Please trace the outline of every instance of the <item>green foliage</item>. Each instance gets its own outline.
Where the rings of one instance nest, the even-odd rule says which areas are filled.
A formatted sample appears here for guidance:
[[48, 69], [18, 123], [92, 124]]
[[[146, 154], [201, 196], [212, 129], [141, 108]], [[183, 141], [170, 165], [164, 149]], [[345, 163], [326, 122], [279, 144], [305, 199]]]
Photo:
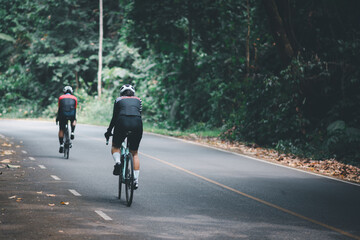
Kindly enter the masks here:
[[[221, 129], [223, 137], [235, 141], [251, 142], [275, 148], [281, 151], [320, 158], [336, 156], [341, 159], [359, 159], [358, 134], [360, 127], [360, 59], [360, 26], [356, 0], [344, 1], [275, 1], [294, 52], [291, 63], [286, 65], [281, 61], [279, 44], [274, 37], [264, 1], [241, 1], [233, 0], [217, 1], [201, 0], [195, 1], [131, 0], [109, 1], [104, 4], [104, 17], [103, 76], [104, 97], [96, 100], [97, 86], [99, 0], [68, 0], [64, 1], [48, 0], [23, 1], [18, 0], [0, 0], [0, 114], [17, 117], [42, 116], [54, 117], [57, 109], [57, 99], [64, 85], [72, 85], [79, 100], [79, 121], [101, 124], [109, 121], [113, 101], [119, 94], [121, 84], [128, 83], [135, 85], [138, 96], [142, 98], [144, 121], [147, 125], [154, 125], [176, 134], [177, 129], [204, 132], [210, 129]], [[247, 46], [249, 50], [249, 63], [246, 54]]]
[[84, 123], [88, 123], [100, 125], [108, 125], [110, 121], [112, 116], [113, 106], [113, 99], [105, 94], [104, 93], [101, 99], [96, 99], [96, 97], [90, 97], [81, 105], [79, 103], [79, 109], [77, 113], [77, 118], [79, 122]]
[[303, 74], [299, 62], [295, 62], [282, 72], [279, 77], [275, 76], [259, 76], [253, 79], [249, 79], [243, 86], [242, 92], [247, 93], [243, 97], [244, 104], [241, 108], [234, 111], [228, 121], [228, 128], [235, 128], [227, 133], [228, 137], [233, 140], [239, 140], [244, 139], [266, 145], [276, 145], [279, 140], [284, 139], [296, 141], [300, 141], [303, 137], [303, 133], [309, 121], [302, 115], [304, 99], [299, 93], [299, 84]]
[[38, 83], [33, 81], [32, 76], [27, 70], [20, 65], [15, 65], [10, 68], [3, 74], [0, 75], [0, 96], [2, 96], [0, 99], [0, 113], [5, 116], [10, 116], [27, 117], [30, 115], [35, 116], [38, 114], [39, 106], [41, 106], [41, 97], [40, 99], [35, 96], [43, 97], [44, 95], [41, 85]]
[[6, 34], [0, 33], [0, 39], [3, 40], [8, 41], [14, 43], [15, 43], [15, 39], [10, 36]]
[[348, 158], [356, 159], [360, 157], [358, 150], [359, 145], [360, 147], [360, 129], [347, 126], [345, 122], [341, 120], [336, 121], [331, 123], [327, 128], [327, 136], [325, 141], [325, 145], [329, 152], [333, 154], [338, 158]]

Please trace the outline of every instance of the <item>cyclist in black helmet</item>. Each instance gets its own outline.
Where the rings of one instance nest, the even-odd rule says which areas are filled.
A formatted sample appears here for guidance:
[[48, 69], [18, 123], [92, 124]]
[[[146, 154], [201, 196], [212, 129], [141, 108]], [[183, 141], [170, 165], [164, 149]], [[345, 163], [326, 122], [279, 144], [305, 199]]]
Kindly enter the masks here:
[[[115, 176], [120, 174], [121, 166], [120, 168], [121, 162], [120, 147], [125, 138], [128, 137], [129, 145], [130, 152], [132, 153], [134, 162], [134, 173], [135, 189], [139, 188], [138, 187], [138, 183], [140, 164], [138, 154], [138, 150], [139, 146], [142, 136], [143, 132], [143, 128], [141, 115], [142, 109], [142, 103], [141, 99], [135, 96], [135, 90], [133, 86], [129, 84], [121, 86], [120, 92], [120, 96], [115, 101], [113, 111], [113, 116], [110, 123], [106, 133], [104, 135], [107, 140], [111, 135], [112, 129], [114, 128], [112, 143], [112, 148], [111, 152], [115, 162], [113, 173]], [[131, 132], [128, 136], [126, 135], [130, 130]]]

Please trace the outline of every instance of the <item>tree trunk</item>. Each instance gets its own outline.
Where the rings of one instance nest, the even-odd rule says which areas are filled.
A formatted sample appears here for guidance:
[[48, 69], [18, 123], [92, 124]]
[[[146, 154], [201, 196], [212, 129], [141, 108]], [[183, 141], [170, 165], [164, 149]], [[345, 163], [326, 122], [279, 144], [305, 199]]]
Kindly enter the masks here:
[[190, 0], [188, 0], [188, 30], [188, 58], [189, 64], [192, 64], [192, 43], [193, 39], [192, 34], [192, 5]]
[[294, 52], [293, 47], [290, 42], [287, 34], [285, 28], [283, 21], [279, 13], [278, 7], [275, 1], [276, 0], [263, 0], [263, 3], [265, 7], [269, 20], [272, 34], [278, 50], [279, 54], [284, 65], [288, 65], [291, 61], [294, 55]]
[[250, 73], [250, 7], [249, 0], [247, 0], [247, 28], [246, 45], [246, 76], [248, 77]]
[[79, 72], [75, 71], [76, 83], [76, 91], [79, 89], [80, 85], [78, 77], [78, 73]]
[[290, 1], [288, 0], [276, 0], [278, 8], [279, 14], [283, 20], [284, 28], [294, 52], [295, 54], [298, 50], [298, 44], [297, 40], [295, 36], [294, 30], [292, 25]]
[[99, 17], [99, 48], [98, 59], [99, 57], [98, 64], [98, 88], [97, 86], [98, 94], [98, 98], [102, 97], [101, 96], [102, 86], [102, 77], [101, 79], [102, 71], [102, 54], [103, 36], [103, 0], [99, 0], [99, 10], [100, 8]]

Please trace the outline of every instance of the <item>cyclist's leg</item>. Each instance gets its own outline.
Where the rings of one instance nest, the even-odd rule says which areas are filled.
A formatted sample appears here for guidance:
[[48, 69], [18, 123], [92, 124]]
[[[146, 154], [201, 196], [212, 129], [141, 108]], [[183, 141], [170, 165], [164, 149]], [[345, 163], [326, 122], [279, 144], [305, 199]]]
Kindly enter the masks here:
[[121, 155], [120, 151], [121, 145], [124, 140], [126, 136], [124, 132], [120, 130], [123, 130], [122, 126], [115, 125], [113, 137], [112, 142], [112, 147], [111, 151], [113, 158], [115, 162], [113, 174], [115, 175], [119, 175], [121, 167], [120, 168], [121, 162]]
[[64, 133], [65, 125], [67, 122], [67, 120], [63, 118], [60, 118], [59, 121], [59, 132], [58, 134], [60, 146], [59, 151], [61, 153], [63, 153], [64, 145]]
[[71, 121], [71, 138], [73, 141], [74, 137], [74, 132], [76, 125], [76, 118], [72, 118]]
[[143, 129], [142, 125], [142, 121], [141, 118], [135, 117], [134, 117], [132, 121], [134, 125], [132, 130], [132, 134], [128, 137], [130, 145], [129, 144], [130, 152], [131, 152], [133, 156], [134, 166], [134, 176], [136, 184], [138, 184], [138, 181], [140, 169], [140, 162], [138, 154], [138, 150], [140, 142], [142, 138]]
[[112, 146], [111, 152], [112, 154], [112, 156], [115, 162], [113, 173], [113, 175], [120, 175], [121, 169], [121, 157], [120, 148], [116, 147], [117, 146]]
[[[116, 124], [114, 129], [112, 141], [112, 147], [111, 152], [114, 158], [115, 162], [116, 163], [120, 163], [120, 158], [121, 157], [117, 155], [118, 152], [120, 154], [120, 150], [122, 143], [125, 139], [126, 137], [126, 133], [124, 127], [123, 127], [120, 122], [119, 124]], [[116, 154], [116, 157], [115, 159], [114, 154]]]
[[136, 150], [130, 150], [130, 152], [131, 152], [133, 156], [134, 166], [134, 170], [139, 170], [140, 168], [140, 163], [138, 155], [138, 151]]
[[60, 118], [59, 121], [59, 131], [58, 135], [60, 144], [63, 142], [64, 132], [65, 124], [65, 120], [62, 118]]

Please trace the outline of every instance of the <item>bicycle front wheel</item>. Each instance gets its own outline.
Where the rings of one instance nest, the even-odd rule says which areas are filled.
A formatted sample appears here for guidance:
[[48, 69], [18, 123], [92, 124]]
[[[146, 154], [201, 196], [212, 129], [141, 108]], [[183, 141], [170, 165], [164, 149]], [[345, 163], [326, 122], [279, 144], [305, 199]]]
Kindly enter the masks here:
[[130, 207], [132, 203], [133, 198], [134, 184], [134, 174], [133, 161], [133, 157], [131, 153], [129, 153], [126, 157], [126, 163], [127, 161], [125, 172], [126, 170], [125, 188], [126, 197], [127, 205], [128, 206]]
[[123, 170], [121, 167], [120, 176], [119, 174], [118, 189], [118, 199], [121, 199], [121, 193], [123, 181], [122, 182], [123, 178]]

